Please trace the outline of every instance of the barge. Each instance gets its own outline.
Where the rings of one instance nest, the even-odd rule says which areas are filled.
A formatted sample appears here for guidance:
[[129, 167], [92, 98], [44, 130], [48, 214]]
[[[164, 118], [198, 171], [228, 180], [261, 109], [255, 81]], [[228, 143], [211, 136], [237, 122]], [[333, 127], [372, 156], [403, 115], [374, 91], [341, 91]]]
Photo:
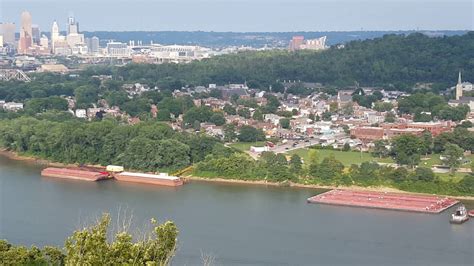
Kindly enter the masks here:
[[59, 168], [48, 167], [41, 171], [41, 175], [45, 177], [51, 177], [69, 179], [79, 180], [86, 181], [98, 181], [110, 178], [108, 172], [103, 172], [84, 170], [77, 169]]
[[420, 195], [389, 192], [376, 192], [366, 191], [346, 190], [336, 189], [308, 198], [308, 203], [312, 203], [336, 205], [356, 207], [374, 208], [392, 210], [417, 212], [437, 214], [459, 203], [459, 201], [450, 198], [427, 195]]
[[157, 175], [155, 174], [140, 173], [126, 172], [123, 172], [114, 174], [114, 178], [119, 181], [139, 183], [157, 185], [168, 186], [175, 187], [183, 185], [183, 181], [181, 178], [174, 176], [170, 176], [165, 173], [161, 173]]

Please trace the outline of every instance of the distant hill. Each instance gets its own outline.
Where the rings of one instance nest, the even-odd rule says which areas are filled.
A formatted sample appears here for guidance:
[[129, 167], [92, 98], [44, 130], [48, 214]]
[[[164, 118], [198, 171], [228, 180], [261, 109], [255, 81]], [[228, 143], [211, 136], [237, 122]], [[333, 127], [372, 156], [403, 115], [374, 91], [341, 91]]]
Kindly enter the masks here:
[[139, 80], [151, 83], [157, 83], [199, 85], [206, 85], [210, 83], [242, 83], [246, 81], [254, 87], [266, 88], [278, 80], [299, 80], [309, 82], [320, 82], [324, 84], [339, 86], [350, 86], [357, 82], [362, 86], [382, 86], [397, 89], [408, 89], [418, 82], [427, 83], [435, 83], [440, 89], [444, 86], [453, 85], [457, 80], [457, 71], [462, 70], [464, 79], [474, 81], [474, 31], [460, 36], [429, 37], [418, 33], [407, 35], [388, 35], [371, 40], [348, 42], [342, 50], [335, 47], [321, 52], [308, 51], [290, 52], [283, 50], [277, 50], [261, 52], [248, 52], [214, 57], [209, 59], [188, 64], [136, 65], [132, 64], [118, 69], [118, 74], [128, 81]]
[[[336, 32], [332, 31], [326, 32], [259, 32], [255, 33], [237, 32], [212, 32], [196, 31], [192, 32], [180, 31], [140, 31], [120, 32], [99, 31], [95, 32], [84, 32], [87, 37], [97, 36], [101, 39], [103, 44], [110, 40], [125, 42], [132, 40], [136, 41], [141, 40], [145, 45], [151, 42], [169, 45], [170, 44], [182, 44], [197, 45], [215, 48], [229, 46], [243, 46], [261, 47], [268, 45], [275, 47], [286, 47], [293, 35], [302, 35], [307, 39], [317, 38], [323, 36], [328, 36], [327, 44], [330, 45], [345, 43], [355, 40], [361, 40], [377, 38], [387, 34], [410, 34], [416, 31], [346, 31]], [[466, 33], [466, 31], [419, 31], [429, 36], [444, 36], [461, 35]]]

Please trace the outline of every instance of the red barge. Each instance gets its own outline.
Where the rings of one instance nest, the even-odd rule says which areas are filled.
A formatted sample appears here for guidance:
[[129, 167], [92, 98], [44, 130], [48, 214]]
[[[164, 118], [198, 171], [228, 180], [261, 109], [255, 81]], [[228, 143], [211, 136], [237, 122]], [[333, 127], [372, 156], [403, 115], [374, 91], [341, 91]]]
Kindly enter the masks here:
[[48, 167], [41, 171], [41, 175], [47, 177], [52, 177], [70, 179], [80, 180], [87, 181], [97, 181], [107, 179], [109, 178], [109, 172], [101, 172], [77, 169], [59, 168]]
[[366, 191], [344, 190], [336, 189], [308, 198], [308, 203], [314, 203], [335, 205], [372, 208], [405, 211], [428, 213], [439, 213], [459, 203], [459, 201], [450, 198], [426, 195], [420, 195], [389, 192], [374, 192]]

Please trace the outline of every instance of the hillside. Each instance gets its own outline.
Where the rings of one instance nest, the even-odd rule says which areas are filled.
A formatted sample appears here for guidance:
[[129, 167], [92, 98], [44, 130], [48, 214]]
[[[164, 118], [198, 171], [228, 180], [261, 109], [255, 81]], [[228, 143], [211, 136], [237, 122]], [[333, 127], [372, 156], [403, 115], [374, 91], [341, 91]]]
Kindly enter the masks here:
[[461, 36], [429, 37], [418, 33], [409, 35], [385, 35], [384, 37], [371, 40], [349, 42], [344, 48], [340, 49], [333, 47], [323, 52], [303, 51], [292, 53], [284, 50], [257, 52], [246, 52], [230, 55], [221, 56], [185, 65], [168, 64], [158, 65], [128, 65], [117, 70], [125, 80], [140, 80], [152, 83], [166, 81], [189, 85], [206, 85], [211, 82], [220, 84], [249, 82], [253, 87], [266, 88], [277, 80], [298, 80], [312, 82], [320, 82], [327, 85], [350, 86], [357, 82], [362, 86], [387, 86], [391, 84], [398, 89], [404, 89], [418, 82], [432, 82], [444, 87], [457, 81], [457, 72], [462, 69], [465, 80], [474, 80], [474, 31]]

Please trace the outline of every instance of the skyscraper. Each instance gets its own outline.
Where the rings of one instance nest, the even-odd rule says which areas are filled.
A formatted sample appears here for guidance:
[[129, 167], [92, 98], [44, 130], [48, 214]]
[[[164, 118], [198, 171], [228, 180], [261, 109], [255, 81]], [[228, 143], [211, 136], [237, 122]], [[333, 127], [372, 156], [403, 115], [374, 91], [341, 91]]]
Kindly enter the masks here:
[[92, 37], [90, 41], [90, 45], [89, 49], [90, 53], [95, 54], [99, 53], [99, 38], [95, 36], [93, 37]]
[[79, 46], [85, 46], [84, 43], [84, 35], [79, 33], [79, 29], [78, 22], [75, 21], [74, 17], [69, 17], [68, 22], [68, 33], [66, 39], [69, 46], [72, 49]]
[[51, 45], [52, 51], [54, 54], [55, 47], [55, 43], [58, 41], [59, 37], [59, 27], [56, 21], [54, 21], [52, 26], [51, 33]]
[[32, 41], [33, 43], [38, 45], [40, 41], [40, 29], [38, 25], [32, 25]]
[[32, 19], [31, 15], [28, 11], [24, 11], [21, 15], [21, 21], [20, 36], [18, 48], [18, 52], [21, 54], [25, 54], [32, 45]]
[[78, 22], [76, 22], [74, 17], [69, 17], [68, 20], [68, 24], [67, 31], [68, 35], [73, 34], [78, 34], [79, 32], [79, 26]]
[[7, 44], [13, 46], [15, 43], [15, 24], [13, 23], [0, 23], [0, 34], [4, 36], [3, 37], [4, 44]]

